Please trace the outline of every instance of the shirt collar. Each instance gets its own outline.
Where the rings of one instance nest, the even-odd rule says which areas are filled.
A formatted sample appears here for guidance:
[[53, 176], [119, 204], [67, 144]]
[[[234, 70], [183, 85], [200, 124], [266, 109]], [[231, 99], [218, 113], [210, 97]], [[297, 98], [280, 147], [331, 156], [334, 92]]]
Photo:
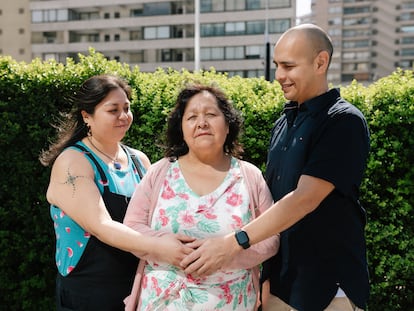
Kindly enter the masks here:
[[338, 88], [333, 88], [325, 93], [308, 100], [303, 103], [300, 107], [299, 111], [309, 111], [309, 113], [313, 114], [317, 113], [322, 110], [327, 106], [332, 104], [332, 102], [335, 102], [340, 96], [340, 92]]

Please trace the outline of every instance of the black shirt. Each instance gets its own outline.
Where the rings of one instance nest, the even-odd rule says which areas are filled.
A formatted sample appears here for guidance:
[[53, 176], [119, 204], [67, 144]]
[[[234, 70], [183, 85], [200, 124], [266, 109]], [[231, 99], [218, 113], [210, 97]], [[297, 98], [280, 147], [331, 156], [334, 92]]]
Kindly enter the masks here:
[[278, 254], [264, 264], [264, 277], [270, 276], [272, 294], [276, 295], [298, 310], [315, 311], [323, 310], [333, 298], [339, 285], [356, 305], [364, 308], [368, 297], [368, 276], [366, 260], [366, 250], [364, 233], [365, 219], [365, 212], [359, 203], [359, 190], [366, 164], [369, 148], [369, 134], [365, 118], [358, 109], [340, 97], [338, 89], [333, 89], [328, 92], [306, 102], [299, 106], [294, 102], [290, 102], [285, 105], [284, 113], [276, 122], [272, 132], [266, 171], [266, 178], [275, 202], [296, 188], [300, 175], [307, 175], [323, 179], [332, 183], [336, 188], [323, 200], [318, 208], [281, 234], [281, 246]]

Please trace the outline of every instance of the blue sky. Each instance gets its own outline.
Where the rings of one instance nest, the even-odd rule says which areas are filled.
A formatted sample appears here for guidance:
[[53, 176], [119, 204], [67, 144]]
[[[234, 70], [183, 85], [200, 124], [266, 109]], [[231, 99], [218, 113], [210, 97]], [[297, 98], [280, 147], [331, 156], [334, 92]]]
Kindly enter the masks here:
[[299, 16], [305, 14], [310, 13], [310, 8], [311, 0], [296, 0], [297, 6], [297, 15]]

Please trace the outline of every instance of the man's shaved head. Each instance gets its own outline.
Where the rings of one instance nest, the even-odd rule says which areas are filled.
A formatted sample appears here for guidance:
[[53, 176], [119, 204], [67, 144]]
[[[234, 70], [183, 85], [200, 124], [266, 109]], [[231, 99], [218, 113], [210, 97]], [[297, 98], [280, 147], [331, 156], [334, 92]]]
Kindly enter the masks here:
[[333, 47], [332, 42], [330, 38], [326, 32], [321, 28], [313, 24], [302, 24], [297, 26], [293, 27], [288, 30], [280, 37], [279, 41], [287, 37], [294, 35], [302, 35], [309, 45], [310, 49], [312, 52], [310, 56], [314, 57], [322, 51], [326, 51], [329, 55], [329, 64], [330, 64], [333, 52]]

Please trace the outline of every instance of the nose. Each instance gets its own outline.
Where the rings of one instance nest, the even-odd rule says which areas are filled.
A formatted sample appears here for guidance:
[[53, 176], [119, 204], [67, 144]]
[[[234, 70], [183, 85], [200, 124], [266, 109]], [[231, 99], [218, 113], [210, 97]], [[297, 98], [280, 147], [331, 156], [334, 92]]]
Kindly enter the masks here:
[[285, 79], [285, 73], [283, 69], [284, 68], [278, 67], [277, 67], [275, 71], [275, 79], [280, 82], [281, 81]]
[[207, 122], [205, 118], [200, 118], [198, 121], [198, 128], [205, 128], [207, 126]]
[[119, 116], [119, 119], [128, 119], [128, 112], [124, 111], [123, 110]]

